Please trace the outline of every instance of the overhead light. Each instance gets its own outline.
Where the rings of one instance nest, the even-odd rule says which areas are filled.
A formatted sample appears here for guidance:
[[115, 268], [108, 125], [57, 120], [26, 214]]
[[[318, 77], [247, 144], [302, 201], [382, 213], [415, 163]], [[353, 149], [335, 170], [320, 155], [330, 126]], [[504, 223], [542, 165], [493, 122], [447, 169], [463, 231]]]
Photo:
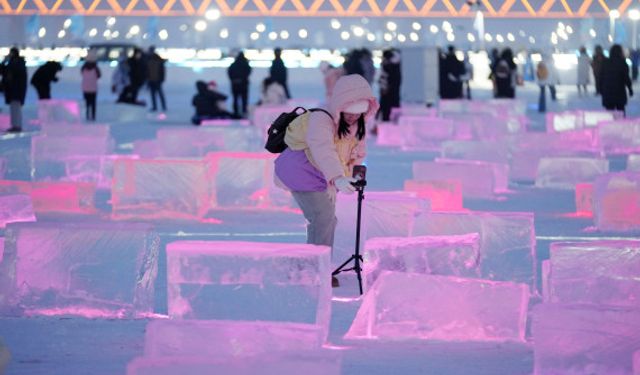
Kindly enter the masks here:
[[273, 31], [269, 33], [268, 36], [270, 40], [276, 40], [278, 35], [275, 31]]
[[201, 32], [206, 30], [207, 29], [207, 25], [206, 21], [202, 20], [197, 20], [194, 26], [194, 27], [196, 30]]
[[502, 35], [501, 34], [497, 34], [495, 38], [498, 43], [503, 43], [504, 41], [504, 39]]
[[353, 34], [358, 37], [362, 37], [363, 36], [365, 32], [363, 28], [358, 26], [355, 26], [352, 31], [353, 31]]
[[367, 40], [370, 42], [374, 42], [376, 40], [376, 36], [372, 33], [367, 33]]
[[117, 31], [113, 31], [111, 34], [111, 38], [118, 38], [119, 34], [120, 33], [116, 30]]
[[161, 29], [158, 34], [160, 39], [163, 40], [169, 39], [168, 38], [168, 31], [165, 29]]
[[632, 9], [628, 11], [628, 15], [631, 20], [636, 21], [640, 20], [640, 10], [636, 9]]
[[507, 39], [511, 42], [515, 41], [515, 38], [513, 34], [512, 33], [508, 33], [507, 35]]
[[266, 27], [264, 23], [258, 23], [256, 26], [256, 30], [259, 32], [264, 32], [266, 29]]
[[96, 36], [98, 32], [97, 28], [92, 28], [89, 32], [89, 36], [91, 37], [95, 37]]
[[493, 38], [492, 38], [491, 34], [487, 33], [485, 35], [485, 41], [488, 42], [492, 42]]
[[389, 42], [393, 40], [393, 35], [390, 33], [385, 33], [383, 37], [385, 41]]
[[611, 9], [609, 13], [609, 17], [615, 19], [620, 17], [620, 12], [616, 9]]
[[280, 38], [284, 40], [288, 39], [289, 37], [289, 32], [286, 30], [282, 30], [280, 33]]
[[39, 38], [43, 38], [46, 34], [46, 28], [42, 27], [41, 27], [38, 32], [38, 36]]
[[220, 38], [225, 39], [229, 37], [229, 30], [226, 28], [224, 28], [220, 30], [219, 34]]
[[416, 42], [419, 40], [419, 36], [416, 32], [411, 32], [409, 35], [409, 39], [410, 37], [411, 41]]
[[210, 9], [205, 12], [205, 18], [208, 20], [212, 21], [216, 20], [220, 18], [221, 13], [219, 9]]
[[66, 29], [70, 27], [72, 23], [71, 19], [66, 19], [63, 24], [63, 27]]
[[474, 34], [469, 32], [467, 35], [467, 38], [469, 42], [475, 42], [476, 39]]
[[140, 27], [138, 25], [134, 25], [130, 28], [129, 33], [129, 34], [133, 35], [137, 35], [140, 31]]
[[336, 19], [332, 19], [330, 22], [331, 27], [336, 30], [340, 28], [341, 26], [340, 22]]
[[447, 33], [447, 40], [450, 42], [454, 42], [455, 40], [455, 35], [452, 33]]
[[439, 30], [438, 26], [434, 25], [431, 25], [430, 28], [431, 33], [435, 34], [435, 32], [436, 34]]
[[308, 34], [307, 30], [305, 29], [300, 29], [298, 32], [298, 36], [303, 39], [307, 38]]
[[344, 40], [348, 40], [350, 37], [350, 33], [347, 31], [342, 31], [340, 35], [341, 39]]
[[114, 17], [109, 17], [106, 22], [109, 27], [113, 26], [116, 22], [116, 18]]
[[389, 31], [393, 31], [392, 32], [397, 30], [397, 24], [394, 22], [390, 21], [386, 23], [386, 27]]
[[412, 25], [413, 30], [420, 31], [422, 27], [420, 23], [416, 22], [413, 22]]
[[60, 39], [65, 37], [66, 33], [65, 30], [60, 30], [58, 33], [58, 38], [60, 38]]
[[259, 38], [260, 34], [257, 32], [252, 32], [250, 35], [250, 39], [252, 40], [256, 40]]

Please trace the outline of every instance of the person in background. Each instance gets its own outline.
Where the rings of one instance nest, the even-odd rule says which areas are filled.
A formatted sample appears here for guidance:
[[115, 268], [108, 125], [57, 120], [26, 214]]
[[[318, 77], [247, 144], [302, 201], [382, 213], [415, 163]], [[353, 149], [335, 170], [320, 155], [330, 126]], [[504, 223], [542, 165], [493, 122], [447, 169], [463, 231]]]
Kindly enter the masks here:
[[547, 54], [542, 54], [542, 58], [536, 68], [536, 77], [540, 90], [538, 111], [542, 113], [546, 112], [546, 87], [549, 87], [549, 89], [552, 101], [556, 101], [556, 88], [555, 86], [558, 80], [558, 75], [552, 58]]
[[629, 73], [629, 68], [626, 62], [623, 50], [619, 44], [615, 44], [610, 49], [609, 56], [603, 63], [600, 77], [601, 81], [601, 86], [602, 104], [606, 110], [613, 110], [622, 111], [624, 116], [627, 102], [627, 89], [631, 98], [633, 94], [632, 84]]
[[271, 79], [280, 84], [283, 88], [285, 92], [287, 100], [291, 98], [290, 93], [287, 82], [288, 78], [288, 72], [286, 67], [281, 57], [282, 52], [281, 48], [274, 48], [274, 59], [270, 68], [269, 72]]
[[112, 78], [111, 91], [118, 96], [117, 102], [122, 103], [126, 102], [127, 97], [128, 93], [127, 89], [130, 85], [130, 77], [129, 70], [130, 70], [126, 55], [121, 54], [118, 59], [117, 65], [112, 74]]
[[468, 53], [464, 53], [463, 58], [462, 65], [463, 63], [464, 73], [460, 77], [462, 84], [463, 97], [469, 100], [473, 99], [472, 98], [471, 93], [470, 83], [473, 79], [473, 67], [470, 61], [470, 52], [466, 52]]
[[631, 73], [632, 81], [634, 82], [638, 80], [639, 73], [640, 57], [640, 49], [636, 48], [636, 49], [630, 51], [631, 69]]
[[287, 103], [287, 98], [285, 89], [278, 81], [271, 77], [266, 77], [263, 81], [262, 85], [261, 96], [260, 100], [259, 105], [282, 105]]
[[602, 80], [601, 82], [602, 70], [603, 64], [606, 58], [604, 55], [602, 47], [600, 45], [596, 45], [594, 51], [593, 59], [592, 60], [591, 65], [595, 82], [596, 96], [601, 94], [601, 90]]
[[239, 52], [234, 61], [229, 67], [227, 71], [228, 76], [231, 82], [231, 86], [233, 99], [233, 113], [236, 118], [242, 118], [246, 117], [247, 113], [249, 82], [249, 77], [252, 71], [251, 67], [243, 52]]
[[509, 48], [505, 48], [502, 52], [500, 58], [495, 66], [494, 76], [496, 91], [496, 98], [515, 98], [515, 89], [517, 82], [517, 67], [513, 59], [513, 51]]
[[227, 119], [233, 117], [226, 109], [226, 102], [227, 96], [217, 91], [217, 85], [215, 81], [211, 81], [208, 85], [206, 82], [198, 80], [196, 84], [197, 93], [192, 97], [192, 104], [195, 109], [195, 113], [191, 120], [193, 125], [200, 125], [203, 120], [214, 119]]
[[48, 61], [35, 70], [30, 82], [34, 87], [38, 94], [38, 98], [41, 100], [51, 99], [51, 83], [58, 81], [57, 73], [63, 69], [62, 65], [58, 62], [54, 61]]
[[364, 67], [361, 61], [362, 55], [362, 50], [358, 49], [353, 49], [347, 53], [344, 57], [343, 69], [346, 75], [357, 74], [365, 77]]
[[135, 48], [132, 56], [128, 59], [129, 71], [129, 78], [130, 82], [128, 87], [124, 90], [128, 92], [127, 93], [125, 102], [132, 104], [143, 105], [146, 103], [138, 102], [138, 97], [139, 91], [143, 86], [147, 77], [146, 69], [147, 69], [146, 59], [142, 50], [138, 48]]
[[86, 108], [86, 119], [89, 121], [95, 121], [96, 117], [96, 104], [98, 85], [98, 81], [101, 77], [101, 72], [96, 62], [96, 56], [95, 51], [91, 50], [88, 53], [84, 63], [81, 68], [81, 86]]
[[2, 73], [2, 86], [4, 90], [5, 102], [10, 106], [10, 127], [7, 132], [22, 132], [22, 106], [24, 105], [27, 88], [27, 72], [25, 60], [20, 55], [18, 48], [12, 47], [2, 63], [0, 67], [0, 73]]
[[379, 114], [383, 122], [389, 122], [392, 108], [400, 107], [400, 89], [402, 77], [401, 74], [401, 60], [399, 52], [394, 49], [384, 50], [381, 65], [381, 73], [378, 81], [380, 93], [380, 109]]
[[440, 95], [442, 99], [460, 99], [463, 97], [462, 88], [462, 83], [461, 78], [465, 72], [464, 69], [464, 65], [456, 56], [454, 47], [450, 45], [447, 49], [447, 52], [442, 61], [440, 69], [445, 69], [441, 74], [442, 76], [443, 84], [440, 88]]
[[362, 67], [363, 76], [367, 81], [371, 86], [374, 80], [376, 71], [373, 60], [372, 52], [366, 48], [361, 49], [360, 63]]
[[488, 78], [492, 83], [493, 89], [493, 93], [494, 99], [497, 95], [497, 91], [495, 75], [495, 70], [498, 63], [500, 59], [500, 54], [498, 49], [496, 48], [492, 48], [489, 55], [490, 65], [489, 63], [490, 72]]
[[578, 62], [577, 69], [577, 81], [578, 95], [580, 96], [588, 94], [587, 87], [590, 82], [591, 66], [591, 60], [587, 53], [586, 49], [583, 45], [579, 50]]
[[323, 62], [321, 62], [319, 67], [323, 75], [323, 79], [325, 87], [325, 98], [328, 100], [332, 95], [333, 89], [337, 81], [341, 76], [345, 75], [344, 67], [334, 67], [324, 60]]
[[155, 52], [155, 46], [149, 46], [148, 55], [146, 60], [147, 68], [146, 66], [147, 80], [150, 93], [152, 106], [150, 111], [155, 112], [157, 109], [157, 101], [156, 96], [159, 96], [161, 107], [163, 112], [167, 110], [165, 98], [162, 85], [165, 80], [166, 75], [165, 60]]

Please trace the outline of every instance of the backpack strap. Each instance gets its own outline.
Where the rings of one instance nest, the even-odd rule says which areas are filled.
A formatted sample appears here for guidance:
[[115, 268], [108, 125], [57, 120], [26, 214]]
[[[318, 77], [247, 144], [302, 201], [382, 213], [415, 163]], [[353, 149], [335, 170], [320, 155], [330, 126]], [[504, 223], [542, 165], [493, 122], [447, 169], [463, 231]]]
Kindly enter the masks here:
[[328, 115], [331, 119], [333, 122], [333, 117], [327, 110], [320, 108], [312, 108], [307, 111], [312, 112], [323, 112]]

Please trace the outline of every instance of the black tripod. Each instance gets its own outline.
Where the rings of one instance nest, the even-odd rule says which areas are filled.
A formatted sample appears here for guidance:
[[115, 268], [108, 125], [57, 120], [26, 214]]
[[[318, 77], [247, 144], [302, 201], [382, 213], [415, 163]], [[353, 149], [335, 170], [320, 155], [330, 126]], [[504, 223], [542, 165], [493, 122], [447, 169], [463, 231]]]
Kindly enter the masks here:
[[[353, 183], [358, 193], [357, 218], [355, 246], [355, 253], [347, 260], [335, 270], [332, 273], [332, 277], [342, 272], [350, 271], [354, 271], [356, 272], [359, 285], [359, 290], [361, 296], [363, 293], [361, 270], [362, 272], [361, 263], [363, 260], [362, 256], [359, 251], [360, 243], [361, 212], [362, 208], [362, 202], [364, 199], [364, 188], [366, 185], [366, 180], [359, 180]], [[352, 260], [355, 262], [354, 266], [350, 268], [345, 268]]]

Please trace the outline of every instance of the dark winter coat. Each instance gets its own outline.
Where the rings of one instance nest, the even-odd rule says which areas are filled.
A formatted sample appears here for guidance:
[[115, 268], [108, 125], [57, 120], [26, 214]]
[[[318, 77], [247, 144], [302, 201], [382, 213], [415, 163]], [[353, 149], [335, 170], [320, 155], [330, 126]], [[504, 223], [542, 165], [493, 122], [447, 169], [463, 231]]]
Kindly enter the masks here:
[[228, 76], [231, 82], [232, 89], [243, 89], [248, 87], [249, 83], [249, 77], [252, 70], [247, 59], [243, 57], [244, 58], [237, 58], [229, 67], [227, 71]]
[[629, 68], [624, 59], [606, 58], [603, 63], [600, 76], [601, 80], [601, 87], [602, 103], [604, 107], [609, 108], [624, 106], [627, 104], [627, 87], [631, 93], [632, 91], [632, 85], [629, 73]]
[[17, 56], [19, 57], [13, 57], [6, 61], [2, 65], [2, 84], [4, 91], [6, 105], [13, 101], [20, 101], [23, 106], [24, 104], [27, 87], [27, 73], [26, 64], [24, 58]]
[[57, 73], [62, 70], [62, 65], [58, 62], [52, 61], [48, 61], [39, 67], [34, 73], [32, 77], [30, 82], [33, 86], [38, 87], [46, 86], [51, 84], [51, 82], [58, 82]]
[[152, 53], [147, 60], [147, 80], [150, 82], [164, 82], [165, 78], [166, 71], [165, 64], [165, 60], [155, 53]]
[[137, 87], [141, 87], [145, 83], [147, 76], [147, 68], [145, 59], [141, 57], [137, 59], [135, 56], [128, 59], [129, 69], [130, 67], [129, 74], [130, 81], [132, 86]]
[[515, 91], [517, 75], [517, 67], [511, 58], [501, 58], [496, 65], [494, 72], [494, 78], [496, 90], [496, 98], [515, 98]]
[[284, 64], [283, 60], [279, 57], [276, 57], [273, 61], [270, 70], [270, 77], [275, 81], [279, 83], [285, 87], [287, 80], [287, 69]]
[[202, 81], [197, 81], [196, 86], [198, 93], [192, 98], [192, 104], [195, 108], [196, 112], [196, 116], [203, 117], [216, 117], [227, 112], [220, 110], [218, 102], [228, 99], [226, 95], [208, 89], [207, 84]]
[[381, 71], [382, 69], [379, 85], [380, 87], [381, 103], [383, 100], [392, 107], [400, 107], [400, 89], [402, 77], [401, 76], [401, 67], [400, 63], [393, 62], [386, 60], [381, 65]]
[[462, 84], [461, 77], [465, 72], [464, 64], [452, 53], [448, 53], [442, 61], [442, 65], [440, 69], [444, 69], [442, 78], [443, 84], [440, 90], [441, 98], [446, 99], [455, 99], [462, 98]]

